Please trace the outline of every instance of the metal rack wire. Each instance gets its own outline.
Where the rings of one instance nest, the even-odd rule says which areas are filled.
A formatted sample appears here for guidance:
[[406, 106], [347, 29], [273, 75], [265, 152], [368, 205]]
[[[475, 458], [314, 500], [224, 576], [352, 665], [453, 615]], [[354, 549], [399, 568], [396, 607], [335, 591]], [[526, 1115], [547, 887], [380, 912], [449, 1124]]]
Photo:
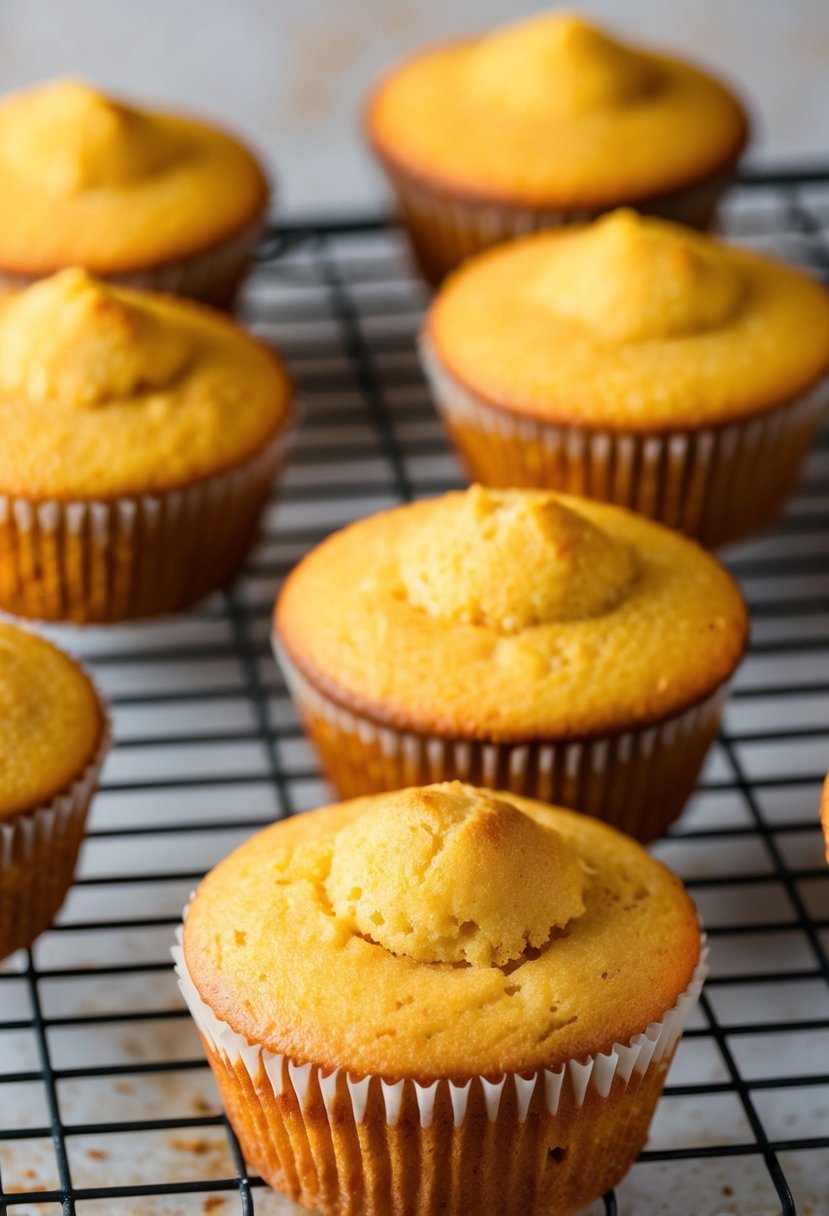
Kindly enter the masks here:
[[[290, 362], [307, 409], [288, 470], [268, 517], [262, 541], [237, 584], [184, 617], [130, 628], [53, 632], [90, 663], [115, 708], [117, 742], [93, 813], [79, 877], [58, 924], [32, 950], [0, 966], [0, 1216], [223, 1212], [286, 1214], [294, 1209], [251, 1177], [225, 1123], [198, 1042], [173, 984], [167, 949], [188, 893], [204, 871], [256, 827], [319, 803], [326, 795], [268, 650], [269, 613], [280, 578], [301, 553], [335, 527], [367, 512], [460, 484], [417, 366], [412, 337], [426, 296], [409, 269], [397, 230], [367, 222], [294, 224], [267, 238], [245, 299], [244, 317], [255, 331], [278, 344]], [[696, 1019], [681, 1048], [645, 1154], [616, 1194], [589, 1210], [609, 1216], [825, 1216], [829, 1211], [829, 884], [816, 816], [820, 776], [829, 764], [829, 432], [823, 433], [804, 484], [776, 532], [728, 554], [754, 613], [754, 637], [719, 741], [687, 815], [656, 851], [686, 879], [701, 908], [713, 949], [713, 972]], [[735, 238], [772, 249], [829, 276], [829, 170], [759, 175], [741, 181], [726, 208], [726, 227]]]

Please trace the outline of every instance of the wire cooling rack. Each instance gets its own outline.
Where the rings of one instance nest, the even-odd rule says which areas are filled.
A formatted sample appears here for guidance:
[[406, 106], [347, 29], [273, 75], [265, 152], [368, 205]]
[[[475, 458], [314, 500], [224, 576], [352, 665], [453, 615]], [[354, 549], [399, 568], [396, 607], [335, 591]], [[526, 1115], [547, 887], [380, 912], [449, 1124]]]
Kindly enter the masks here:
[[[318, 804], [327, 797], [268, 648], [269, 614], [280, 579], [300, 555], [332, 529], [368, 512], [460, 484], [459, 470], [445, 445], [416, 360], [413, 339], [426, 294], [409, 269], [399, 232], [368, 222], [294, 225], [267, 239], [242, 307], [251, 328], [283, 349], [307, 407], [281, 491], [268, 512], [262, 542], [236, 585], [185, 616], [136, 627], [52, 633], [87, 660], [113, 705], [117, 739], [94, 810], [76, 885], [54, 930], [0, 968], [0, 1216], [234, 1213], [287, 1216], [298, 1210], [249, 1175], [222, 1112], [192, 1024], [176, 991], [168, 950], [184, 903], [201, 874], [257, 827]], [[829, 764], [829, 432], [812, 456], [804, 485], [776, 531], [727, 555], [751, 603], [754, 625], [752, 649], [738, 676], [726, 724], [683, 822], [654, 850], [684, 877], [699, 905], [711, 940], [713, 971], [695, 1021], [680, 1048], [646, 1151], [618, 1191], [590, 1209], [591, 1216], [827, 1216], [829, 1212], [829, 881], [816, 817], [820, 779]], [[730, 234], [829, 274], [829, 172], [756, 176], [735, 189], [724, 214]]]

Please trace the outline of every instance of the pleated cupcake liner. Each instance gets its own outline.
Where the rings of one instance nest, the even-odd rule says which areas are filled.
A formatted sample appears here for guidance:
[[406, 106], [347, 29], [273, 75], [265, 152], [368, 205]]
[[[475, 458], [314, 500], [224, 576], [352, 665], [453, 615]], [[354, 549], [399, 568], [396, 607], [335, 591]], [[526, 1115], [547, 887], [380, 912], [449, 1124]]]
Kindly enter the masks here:
[[[590, 222], [625, 202], [601, 207], [536, 207], [480, 202], [442, 193], [409, 176], [381, 155], [380, 159], [397, 199], [418, 267], [426, 280], [435, 285], [467, 258], [490, 247], [531, 232]], [[659, 216], [700, 229], [708, 228], [712, 223], [720, 197], [733, 179], [734, 168], [730, 166], [688, 187], [632, 205], [642, 213]]]
[[714, 548], [768, 526], [781, 511], [798, 480], [805, 457], [829, 410], [829, 376], [778, 407], [731, 423], [646, 434], [607, 428], [557, 424], [514, 414], [492, 405], [463, 385], [446, 369], [428, 338], [421, 339], [421, 360], [442, 421], [471, 478], [487, 486], [544, 488], [583, 495], [625, 507], [677, 529]]
[[247, 1159], [271, 1185], [304, 1204], [335, 1216], [404, 1216], [480, 1216], [481, 1211], [496, 1211], [506, 1216], [562, 1216], [583, 1206], [620, 1180], [640, 1151], [671, 1060], [701, 992], [708, 969], [705, 939], [690, 983], [671, 1009], [626, 1043], [615, 1042], [608, 1051], [546, 1068], [488, 1076], [436, 1077], [428, 1080], [352, 1074], [346, 1069], [325, 1070], [311, 1062], [298, 1062], [247, 1040], [219, 1018], [202, 999], [187, 968], [180, 942], [172, 951], [181, 991], [201, 1036], [229, 1116]]
[[286, 425], [254, 455], [238, 465], [178, 489], [109, 500], [39, 501], [0, 494], [0, 609], [35, 619], [107, 623], [176, 612], [224, 585], [240, 567], [256, 537], [257, 527], [289, 439], [290, 425]]
[[[148, 268], [122, 274], [99, 274], [102, 280], [128, 287], [185, 296], [216, 307], [229, 309], [250, 265], [265, 224], [266, 212], [260, 212], [253, 220], [227, 237], [204, 250], [179, 259], [170, 260]], [[20, 289], [45, 276], [18, 274], [0, 271], [0, 289]]]
[[653, 724], [589, 739], [540, 739], [530, 742], [512, 743], [453, 738], [396, 729], [342, 707], [312, 684], [291, 660], [277, 638], [273, 640], [274, 652], [301, 720], [318, 753], [326, 775], [342, 798], [456, 779], [576, 809], [600, 819], [645, 842], [659, 837], [679, 815], [690, 795], [707, 752], [717, 732], [728, 692], [724, 684], [695, 705]]
[[71, 887], [88, 812], [111, 741], [111, 724], [105, 704], [96, 690], [102, 723], [100, 739], [93, 758], [70, 786], [41, 806], [0, 820], [0, 960], [18, 949], [27, 947], [52, 924]]

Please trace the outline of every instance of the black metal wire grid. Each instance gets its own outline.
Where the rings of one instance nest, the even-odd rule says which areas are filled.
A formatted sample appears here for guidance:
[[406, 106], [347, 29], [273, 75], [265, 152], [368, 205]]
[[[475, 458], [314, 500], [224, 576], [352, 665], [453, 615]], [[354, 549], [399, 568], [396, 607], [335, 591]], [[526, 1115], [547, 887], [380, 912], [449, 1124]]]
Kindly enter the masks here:
[[[269, 614], [280, 579], [300, 555], [333, 528], [371, 511], [460, 484], [417, 365], [412, 339], [426, 295], [408, 267], [398, 231], [367, 222], [294, 224], [267, 238], [244, 303], [245, 318], [254, 330], [279, 345], [292, 365], [307, 411], [259, 547], [236, 585], [182, 618], [129, 628], [53, 632], [89, 662], [114, 706], [117, 739], [91, 819], [79, 877], [58, 924], [29, 951], [0, 966], [0, 1214], [284, 1213], [295, 1210], [250, 1175], [220, 1109], [196, 1036], [173, 984], [168, 949], [186, 897], [203, 872], [252, 830], [321, 802], [326, 795], [268, 649]], [[685, 878], [701, 908], [712, 945], [713, 973], [675, 1063], [647, 1151], [618, 1191], [590, 1209], [591, 1216], [777, 1216], [829, 1214], [829, 884], [816, 817], [820, 779], [829, 762], [829, 436], [824, 431], [801, 491], [775, 532], [728, 555], [753, 610], [754, 637], [719, 741], [688, 813], [656, 851]], [[731, 235], [784, 254], [829, 277], [829, 172], [754, 175], [737, 186], [725, 214]]]

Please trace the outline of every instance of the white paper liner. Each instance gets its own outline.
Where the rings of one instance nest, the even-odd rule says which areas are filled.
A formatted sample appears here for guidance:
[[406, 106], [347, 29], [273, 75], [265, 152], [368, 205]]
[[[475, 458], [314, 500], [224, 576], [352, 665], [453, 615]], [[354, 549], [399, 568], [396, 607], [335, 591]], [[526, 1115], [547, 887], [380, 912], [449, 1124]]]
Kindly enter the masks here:
[[[266, 215], [262, 212], [242, 228], [211, 247], [189, 256], [130, 273], [98, 276], [105, 280], [129, 287], [180, 295], [218, 306], [229, 307], [251, 260], [262, 232]], [[22, 288], [42, 277], [0, 272], [0, 288]]]
[[[276, 1097], [290, 1086], [302, 1110], [306, 1109], [313, 1087], [318, 1087], [330, 1119], [336, 1093], [347, 1093], [356, 1125], [364, 1121], [371, 1086], [380, 1087], [388, 1126], [397, 1125], [406, 1086], [413, 1087], [422, 1128], [432, 1125], [439, 1088], [448, 1087], [456, 1128], [462, 1125], [466, 1117], [472, 1085], [481, 1086], [489, 1122], [495, 1124], [505, 1086], [515, 1088], [519, 1122], [524, 1123], [536, 1088], [542, 1087], [547, 1111], [555, 1117], [566, 1085], [570, 1087], [576, 1109], [581, 1109], [589, 1090], [606, 1099], [616, 1078], [626, 1087], [634, 1074], [644, 1075], [652, 1066], [671, 1059], [696, 1004], [708, 972], [708, 949], [703, 935], [699, 960], [689, 985], [662, 1019], [651, 1023], [626, 1044], [615, 1043], [608, 1052], [569, 1061], [555, 1069], [539, 1069], [524, 1073], [507, 1072], [496, 1080], [477, 1075], [460, 1084], [442, 1076], [425, 1085], [408, 1078], [390, 1081], [378, 1076], [352, 1076], [345, 1068], [328, 1071], [309, 1063], [302, 1064], [248, 1041], [217, 1017], [200, 996], [188, 970], [181, 945], [182, 931], [179, 927], [176, 944], [171, 950], [181, 992], [200, 1033], [215, 1053], [233, 1066], [241, 1059], [254, 1087], [259, 1083], [260, 1069], [264, 1069]], [[337, 1086], [342, 1074], [346, 1086]]]
[[[560, 425], [518, 415], [493, 407], [455, 379], [446, 369], [427, 338], [420, 339], [421, 361], [439, 410], [449, 428], [467, 428], [480, 434], [492, 448], [494, 468], [508, 467], [512, 476], [499, 475], [497, 483], [557, 489], [614, 503], [678, 529], [712, 546], [723, 544], [771, 521], [792, 488], [801, 464], [829, 409], [829, 377], [775, 409], [724, 425], [650, 434]], [[485, 456], [469, 473], [488, 484]]]
[[[401, 172], [381, 156], [381, 161], [393, 187], [423, 273], [429, 281], [436, 282], [466, 258], [490, 246], [539, 230], [589, 222], [625, 203], [624, 198], [607, 207], [533, 207], [471, 201], [430, 190]], [[684, 189], [633, 205], [639, 211], [700, 228], [709, 227], [721, 194], [733, 178], [733, 168], [728, 168]]]
[[[49, 865], [49, 858], [81, 841], [86, 818], [112, 738], [112, 724], [106, 703], [93, 683], [101, 720], [101, 735], [94, 755], [81, 773], [68, 788], [40, 807], [0, 819], [0, 909], [4, 904], [3, 892], [4, 880], [11, 870], [35, 865], [40, 868], [31, 881], [16, 885], [11, 897], [14, 902], [14, 922], [24, 926], [43, 921], [43, 903], [52, 902], [52, 918], [56, 914], [71, 885], [72, 874]], [[0, 922], [0, 958], [5, 956], [6, 925]], [[89, 673], [73, 655], [72, 660], [89, 679]], [[32, 944], [29, 940], [15, 943], [13, 949]], [[55, 885], [65, 883], [65, 887], [58, 891]]]
[[[383, 726], [336, 703], [307, 681], [274, 635], [272, 641], [274, 653], [300, 717], [307, 723], [319, 717], [341, 735], [358, 737], [363, 747], [372, 748], [383, 758], [384, 789], [455, 779], [575, 808], [605, 820], [640, 839], [648, 840], [660, 835], [681, 810], [718, 725], [729, 692], [728, 682], [688, 709], [652, 725], [589, 739], [538, 740], [531, 743], [494, 743], [416, 733]], [[378, 786], [343, 790], [335, 774], [329, 774], [344, 797], [371, 792]]]
[[0, 568], [0, 608], [21, 615], [49, 620], [104, 621], [123, 620], [177, 610], [224, 584], [243, 560], [293, 430], [291, 419], [251, 458], [225, 471], [170, 491], [105, 500], [36, 501], [0, 494], [0, 545], [21, 556], [16, 569], [5, 555]]

